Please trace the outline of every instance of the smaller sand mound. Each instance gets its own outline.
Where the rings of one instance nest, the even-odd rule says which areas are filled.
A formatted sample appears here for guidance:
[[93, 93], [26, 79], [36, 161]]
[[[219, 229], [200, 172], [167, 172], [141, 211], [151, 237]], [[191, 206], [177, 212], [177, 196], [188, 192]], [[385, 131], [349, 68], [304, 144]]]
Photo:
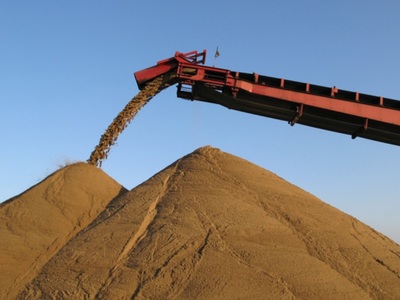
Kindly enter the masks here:
[[83, 163], [78, 163], [66, 167], [52, 174], [35, 186], [23, 193], [4, 203], [0, 206], [0, 235], [2, 239], [0, 246], [0, 263], [1, 267], [0, 278], [0, 299], [12, 299], [19, 290], [28, 282], [35, 277], [44, 264], [78, 232], [89, 224], [106, 206], [114, 198], [126, 190], [123, 187], [99, 169], [91, 165]]

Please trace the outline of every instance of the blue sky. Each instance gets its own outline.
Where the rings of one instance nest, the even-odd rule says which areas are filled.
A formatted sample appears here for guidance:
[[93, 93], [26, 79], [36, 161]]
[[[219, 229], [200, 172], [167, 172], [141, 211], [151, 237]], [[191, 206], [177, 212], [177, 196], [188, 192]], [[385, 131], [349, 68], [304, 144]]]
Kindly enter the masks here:
[[[400, 100], [399, 80], [400, 76], [400, 1], [360, 1], [171, 1], [4, 1], [0, 13], [0, 100], [0, 134], [2, 141], [0, 161], [0, 201], [7, 200], [37, 183], [65, 162], [86, 161], [104, 131], [116, 115], [138, 91], [132, 74], [176, 53], [207, 49], [209, 53], [207, 64], [212, 65], [214, 50], [219, 47], [218, 67], [245, 72], [256, 72], [260, 74], [340, 88]], [[140, 113], [119, 138], [108, 160], [103, 163], [103, 170], [130, 190], [177, 159], [204, 145], [210, 145], [246, 159], [267, 169], [369, 225], [400, 243], [400, 183], [399, 147], [361, 139], [353, 140], [348, 136], [298, 125], [291, 127], [284, 122], [233, 111], [216, 105], [177, 99], [174, 88], [170, 88], [153, 99]]]

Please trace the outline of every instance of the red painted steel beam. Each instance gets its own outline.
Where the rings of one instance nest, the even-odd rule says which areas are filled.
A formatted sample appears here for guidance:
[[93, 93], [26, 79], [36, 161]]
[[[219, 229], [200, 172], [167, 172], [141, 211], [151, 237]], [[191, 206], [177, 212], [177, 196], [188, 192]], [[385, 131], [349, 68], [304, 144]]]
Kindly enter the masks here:
[[238, 80], [233, 87], [241, 89], [254, 94], [275, 98], [284, 101], [288, 101], [310, 106], [347, 114], [364, 118], [375, 120], [400, 126], [400, 110], [360, 103], [355, 101], [353, 102], [346, 100], [337, 99], [333, 97], [329, 97], [316, 95], [283, 89], [281, 88], [269, 87]]
[[[331, 88], [330, 96], [326, 96], [311, 94], [309, 84], [304, 83], [305, 88], [304, 92], [290, 90], [285, 88], [284, 79], [281, 79], [281, 83], [279, 87], [274, 87], [252, 82], [237, 79], [231, 74], [232, 72], [228, 70], [204, 66], [195, 66], [196, 72], [193, 71], [193, 66], [189, 64], [186, 63], [179, 65], [177, 74], [179, 79], [186, 84], [204, 83], [217, 88], [230, 87], [234, 93], [239, 90], [243, 90], [255, 95], [269, 97], [291, 102], [342, 113], [363, 118], [371, 119], [400, 126], [400, 110], [383, 106], [383, 97], [378, 98], [380, 106], [362, 103], [356, 98], [352, 101], [334, 98], [339, 91], [336, 87]], [[190, 74], [185, 74], [184, 69], [188, 68], [192, 69]], [[258, 73], [254, 77], [258, 79]]]

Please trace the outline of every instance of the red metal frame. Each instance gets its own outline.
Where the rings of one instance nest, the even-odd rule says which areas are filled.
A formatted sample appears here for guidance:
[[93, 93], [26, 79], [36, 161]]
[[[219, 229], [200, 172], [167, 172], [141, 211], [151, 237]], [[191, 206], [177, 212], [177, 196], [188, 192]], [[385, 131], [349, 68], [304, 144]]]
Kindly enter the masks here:
[[316, 85], [260, 75], [255, 73], [251, 74], [231, 71], [226, 69], [205, 66], [206, 51], [199, 53], [195, 51], [184, 53], [176, 52], [174, 57], [160, 61], [154, 66], [135, 73], [135, 77], [140, 89], [150, 80], [164, 73], [175, 72], [178, 85], [177, 95], [182, 98], [219, 104], [233, 109], [287, 121], [292, 126], [297, 123], [342, 133], [349, 134], [354, 138], [359, 136], [365, 138], [397, 145], [400, 145], [400, 101], [343, 90], [333, 87], [325, 87]]
[[204, 52], [198, 53], [197, 51], [193, 51], [185, 53], [176, 52], [174, 57], [169, 58], [157, 62], [157, 65], [148, 68], [135, 73], [135, 78], [138, 85], [141, 90], [147, 82], [163, 74], [170, 72], [175, 69], [181, 64], [186, 63], [192, 65], [204, 64], [206, 57], [206, 50], [202, 51]]

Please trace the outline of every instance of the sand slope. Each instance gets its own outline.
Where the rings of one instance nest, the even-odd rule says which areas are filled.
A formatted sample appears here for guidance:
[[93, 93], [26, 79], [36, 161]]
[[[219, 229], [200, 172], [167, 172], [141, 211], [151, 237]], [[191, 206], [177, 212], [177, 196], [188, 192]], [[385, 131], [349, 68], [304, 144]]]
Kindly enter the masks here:
[[20, 298], [46, 298], [169, 299], [400, 299], [400, 246], [389, 239], [353, 218], [326, 204], [275, 175], [242, 159], [210, 147], [204, 147], [174, 163], [141, 185], [117, 198], [88, 226], [68, 242], [41, 270], [37, 277], [21, 291]]
[[78, 163], [64, 168], [54, 173], [41, 182], [24, 193], [11, 199], [0, 205], [0, 263], [1, 267], [0, 278], [0, 299], [13, 299], [23, 286], [32, 280], [47, 261], [65, 245], [67, 241], [88, 225], [105, 207], [111, 200], [126, 190], [102, 171], [94, 166], [82, 163]]

